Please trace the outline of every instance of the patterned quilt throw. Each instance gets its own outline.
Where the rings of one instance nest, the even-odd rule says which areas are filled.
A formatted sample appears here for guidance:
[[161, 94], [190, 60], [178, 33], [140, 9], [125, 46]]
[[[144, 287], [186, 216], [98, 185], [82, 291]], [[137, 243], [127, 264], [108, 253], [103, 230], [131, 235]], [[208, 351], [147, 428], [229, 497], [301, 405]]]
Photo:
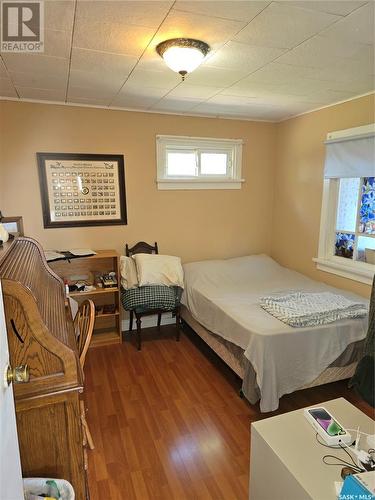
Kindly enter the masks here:
[[360, 302], [355, 302], [345, 297], [328, 292], [315, 293], [309, 292], [294, 292], [289, 294], [260, 297], [260, 306], [266, 311], [276, 318], [293, 327], [303, 327], [319, 325], [330, 323], [339, 320], [349, 318], [356, 318], [365, 316], [368, 312], [365, 304]]

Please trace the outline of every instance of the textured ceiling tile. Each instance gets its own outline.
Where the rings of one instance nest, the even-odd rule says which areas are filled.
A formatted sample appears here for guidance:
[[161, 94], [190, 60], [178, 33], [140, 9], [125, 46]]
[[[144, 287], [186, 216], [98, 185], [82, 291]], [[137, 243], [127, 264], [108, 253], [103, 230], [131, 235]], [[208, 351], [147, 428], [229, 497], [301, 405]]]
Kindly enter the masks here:
[[44, 0], [45, 18], [45, 29], [60, 30], [64, 30], [71, 31], [73, 26], [75, 2], [74, 0]]
[[[256, 98], [267, 96], [268, 99], [274, 95], [279, 95], [280, 91], [280, 84], [272, 83], [259, 82], [255, 81], [244, 80], [233, 86], [228, 87], [219, 93], [223, 95]], [[283, 92], [289, 95], [294, 95], [296, 98], [296, 95], [303, 95], [303, 93], [294, 93], [292, 88], [288, 88], [287, 91], [283, 90]]]
[[322, 35], [341, 41], [368, 44], [374, 44], [375, 36], [375, 4], [372, 0], [369, 4], [365, 5], [330, 27], [323, 31]]
[[76, 27], [74, 31], [73, 46], [79, 48], [83, 48], [95, 50], [103, 52], [109, 52], [117, 54], [125, 54], [131, 56], [139, 57], [147, 46], [154, 34], [154, 30], [150, 28], [132, 25], [127, 25], [116, 23], [88, 23], [83, 20], [76, 20]]
[[242, 106], [251, 106], [255, 103], [256, 99], [255, 98], [251, 98], [238, 96], [216, 95], [209, 99], [207, 102], [214, 104], [230, 105], [237, 106], [241, 105]]
[[295, 78], [309, 78], [318, 72], [315, 68], [288, 65], [277, 62], [273, 62], [269, 64], [253, 73], [248, 77], [238, 84], [250, 84], [253, 82], [259, 82], [277, 85], [281, 83], [289, 83], [293, 82]]
[[374, 76], [373, 72], [374, 66], [369, 67], [368, 63], [365, 63], [357, 59], [354, 60], [338, 59], [335, 63], [328, 67], [317, 70], [315, 75], [311, 75], [310, 79], [318, 79], [331, 81], [344, 83], [348, 82], [363, 81], [370, 81], [374, 82]]
[[8, 77], [8, 74], [5, 66], [1, 57], [0, 58], [0, 76], [1, 78], [6, 77]]
[[148, 48], [145, 53], [139, 61], [136, 69], [150, 71], [167, 71], [165, 70], [172, 71], [166, 65], [163, 59], [155, 52], [154, 48]]
[[[172, 5], [170, 1], [104, 1], [77, 2], [77, 19], [72, 54], [68, 100], [81, 104], [155, 110], [254, 119], [277, 120], [374, 90], [373, 17], [373, 4], [354, 9], [363, 2], [343, 1], [266, 2], [236, 1], [181, 1], [176, 2], [153, 40], [154, 32]], [[3, 54], [6, 69], [0, 61], [0, 94], [6, 96], [17, 97], [12, 81], [23, 98], [64, 101], [68, 76], [71, 34], [75, 1], [46, 0], [46, 52], [42, 54]], [[202, 65], [182, 83], [179, 75], [169, 69], [155, 51], [156, 44], [165, 39], [180, 36], [201, 38], [211, 45], [212, 50]], [[281, 41], [288, 47], [317, 30], [324, 30], [324, 35], [317, 35], [285, 53], [272, 45]], [[241, 32], [245, 43], [232, 40], [251, 18], [249, 26]], [[327, 23], [339, 19], [326, 28]]]
[[185, 81], [184, 81], [170, 92], [167, 97], [176, 98], [193, 98], [202, 100], [207, 99], [221, 91], [222, 89], [221, 87], [217, 87], [197, 85], [192, 85]]
[[354, 96], [352, 92], [329, 89], [321, 90], [317, 90], [303, 97], [303, 101], [307, 102], [311, 102], [316, 105], [316, 103], [321, 103], [321, 105], [325, 105], [341, 101], [346, 100]]
[[131, 1], [127, 0], [117, 1], [106, 0], [96, 1], [78, 0], [77, 5], [77, 12], [76, 16], [79, 21], [83, 20], [90, 24], [95, 24], [100, 20], [104, 23], [110, 24], [115, 23], [119, 23], [129, 25], [135, 25], [153, 28], [157, 28], [167, 14], [174, 1], [138, 1]]
[[141, 97], [135, 96], [122, 94], [118, 94], [115, 99], [111, 101], [110, 105], [114, 107], [119, 107], [139, 109], [147, 109], [157, 102], [158, 102], [159, 98], [155, 97], [139, 96]]
[[350, 64], [354, 69], [357, 63], [361, 67], [363, 72], [371, 75], [375, 75], [375, 60], [374, 55], [375, 45], [365, 45], [366, 49], [361, 51], [356, 57], [355, 60], [351, 60]]
[[0, 95], [6, 97], [18, 97], [14, 87], [11, 80], [8, 78], [0, 78]]
[[150, 109], [157, 111], [183, 112], [186, 112], [192, 109], [198, 104], [203, 101], [199, 99], [181, 99], [183, 98], [175, 99], [171, 98], [167, 96], [153, 105], [152, 105]]
[[178, 0], [173, 7], [174, 10], [180, 10], [197, 14], [241, 21], [249, 22], [271, 2], [269, 1], [237, 1], [233, 0], [229, 1], [222, 0], [220, 1], [216, 1], [213, 7], [213, 1], [192, 1]]
[[[264, 93], [263, 96], [260, 92], [257, 97], [255, 102], [260, 105], [270, 106], [277, 106], [285, 108], [293, 107], [296, 102], [301, 102], [305, 101], [305, 104], [310, 106], [313, 101], [306, 96], [302, 95], [298, 96], [294, 95], [289, 95], [285, 93]], [[320, 101], [316, 100], [315, 102], [320, 104]]]
[[36, 54], [21, 54], [3, 53], [2, 56], [9, 71], [20, 72], [27, 72], [48, 76], [52, 75], [57, 78], [65, 78], [68, 71], [69, 61], [66, 59]]
[[173, 38], [180, 37], [186, 37], [199, 39], [204, 41], [210, 45], [213, 49], [217, 48], [233, 37], [245, 24], [245, 22], [229, 20], [205, 16], [184, 12], [172, 10], [161, 26], [151, 44], [153, 47], [162, 41]]
[[284, 83], [279, 85], [279, 89], [284, 92], [288, 90], [290, 94], [297, 95], [305, 95], [309, 93], [313, 93], [330, 89], [332, 85], [332, 82], [328, 81], [315, 80], [302, 78], [295, 78], [292, 83]]
[[111, 100], [117, 93], [120, 89], [120, 86], [112, 86], [107, 83], [100, 83], [102, 84], [93, 85], [89, 87], [76, 87], [72, 85], [69, 85], [68, 94], [68, 100], [73, 98], [96, 99], [106, 99]]
[[227, 70], [222, 68], [210, 67], [206, 66], [202, 66], [186, 77], [186, 82], [193, 85], [216, 86], [226, 87], [233, 84], [239, 80], [245, 77], [248, 73], [247, 71], [237, 70]]
[[285, 49], [278, 49], [266, 47], [258, 47], [236, 42], [228, 42], [225, 46], [218, 50], [204, 65], [208, 67], [217, 67], [225, 69], [243, 70], [249, 73], [265, 65], [279, 56], [284, 53]]
[[136, 68], [132, 73], [128, 79], [128, 83], [132, 85], [145, 86], [160, 88], [172, 88], [176, 85], [181, 81], [180, 75], [172, 71], [167, 68], [163, 71], [148, 71]]
[[301, 7], [306, 9], [315, 10], [332, 14], [340, 15], [341, 16], [345, 16], [362, 5], [363, 5], [367, 2], [362, 0], [356, 1], [351, 1], [347, 0], [341, 1], [333, 0], [329, 1], [321, 0], [316, 0], [312, 1], [308, 0], [299, 0], [293, 1], [284, 0], [282, 3], [289, 6], [297, 7]]
[[76, 70], [92, 72], [93, 71], [97, 72], [99, 76], [102, 75], [106, 76], [111, 75], [125, 79], [137, 62], [138, 61], [137, 57], [118, 54], [114, 54], [85, 49], [73, 48], [72, 50], [71, 69]]
[[278, 58], [278, 62], [288, 64], [300, 66], [320, 68], [329, 67], [337, 62], [338, 58], [354, 59], [364, 52], [368, 51], [369, 47], [365, 45], [353, 43], [349, 41], [341, 41], [320, 36], [316, 36]]
[[351, 92], [352, 96], [359, 95], [375, 91], [375, 83], [374, 79], [370, 79], [366, 81], [348, 82], [343, 84], [342, 82], [337, 82], [332, 85], [332, 90], [345, 90]]
[[204, 103], [200, 104], [189, 111], [189, 114], [194, 115], [208, 115], [214, 117], [218, 117], [221, 111], [221, 110], [220, 106], [212, 105], [208, 105], [208, 104], [204, 102]]
[[128, 81], [127, 81], [121, 89], [120, 94], [122, 96], [142, 98], [152, 98], [156, 100], [160, 99], [168, 93], [173, 87], [169, 86], [163, 87], [154, 87], [142, 86], [136, 85]]
[[[289, 92], [296, 95], [311, 95], [313, 98], [322, 92], [329, 91], [327, 92], [335, 91], [345, 93], [347, 97], [353, 97], [354, 95], [363, 94], [374, 89], [374, 83], [369, 80], [345, 82], [339, 81], [301, 79], [296, 81], [294, 85], [286, 84], [280, 87], [280, 90]], [[345, 97], [341, 96], [343, 100]]]
[[210, 99], [204, 103], [197, 105], [194, 109], [195, 112], [208, 113], [217, 113], [220, 115], [240, 115], [247, 118], [266, 119], [265, 114], [267, 111], [273, 107], [267, 104], [257, 103], [257, 99], [252, 99], [229, 96], [215, 96], [211, 99]]
[[236, 116], [248, 119], [267, 119], [267, 111], [271, 108], [263, 106], [254, 104], [251, 105], [237, 104], [232, 103], [228, 104], [208, 101], [198, 105], [192, 110], [194, 113], [209, 114], [220, 116]]
[[71, 70], [69, 80], [69, 87], [77, 87], [87, 89], [100, 89], [108, 91], [108, 95], [109, 95], [119, 90], [126, 78], [118, 75], [113, 75], [110, 73], [101, 73], [94, 71], [89, 71]]
[[272, 3], [241, 31], [235, 38], [235, 40], [254, 45], [282, 48], [292, 48], [334, 22], [340, 18], [334, 15], [316, 11], [309, 11], [304, 9], [293, 7], [289, 7], [283, 4]]
[[17, 87], [17, 90], [21, 98], [30, 99], [40, 100], [61, 101], [65, 101], [65, 92], [61, 90], [51, 89], [43, 89], [24, 87]]
[[43, 53], [45, 55], [64, 58], [68, 59], [70, 57], [71, 39], [71, 32], [63, 30], [54, 30], [46, 29], [44, 32], [44, 43], [45, 49]]
[[58, 78], [52, 74], [48, 76], [30, 72], [26, 73], [20, 72], [10, 72], [11, 77], [15, 85], [15, 86], [26, 87], [52, 89], [58, 90], [57, 89], [65, 91], [67, 83], [67, 74], [63, 77]]

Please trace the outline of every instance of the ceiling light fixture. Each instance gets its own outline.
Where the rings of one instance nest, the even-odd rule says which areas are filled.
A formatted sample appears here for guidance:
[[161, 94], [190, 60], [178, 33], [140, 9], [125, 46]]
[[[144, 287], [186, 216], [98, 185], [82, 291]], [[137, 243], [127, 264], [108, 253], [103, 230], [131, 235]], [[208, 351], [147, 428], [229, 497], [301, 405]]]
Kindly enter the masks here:
[[163, 58], [168, 67], [182, 76], [182, 80], [184, 80], [187, 73], [189, 73], [193, 71], [200, 65], [210, 49], [208, 44], [199, 40], [187, 38], [176, 38], [164, 41], [157, 45], [156, 50], [159, 55]]

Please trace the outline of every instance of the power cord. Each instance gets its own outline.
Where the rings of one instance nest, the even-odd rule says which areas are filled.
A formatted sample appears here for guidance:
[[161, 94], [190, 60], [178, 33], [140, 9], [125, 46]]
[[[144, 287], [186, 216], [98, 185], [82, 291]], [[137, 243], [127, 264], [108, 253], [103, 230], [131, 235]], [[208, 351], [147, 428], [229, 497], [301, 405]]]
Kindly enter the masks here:
[[[327, 454], [322, 457], [322, 460], [325, 465], [333, 466], [348, 467], [354, 470], [358, 473], [363, 472], [365, 470], [361, 468], [356, 465], [352, 465], [351, 463], [344, 460], [338, 457], [333, 455]], [[336, 460], [338, 461], [336, 462], [331, 462], [331, 463], [327, 461], [328, 458], [332, 458]]]
[[[334, 455], [329, 454], [322, 456], [322, 460], [325, 465], [345, 466], [353, 468], [357, 472], [363, 472], [366, 470], [357, 464], [356, 464], [351, 454], [347, 451], [346, 447], [342, 446], [339, 442], [339, 445], [335, 445], [331, 446], [324, 443], [319, 439], [318, 433], [316, 433], [316, 439], [319, 444], [325, 447], [332, 449], [341, 449], [347, 454], [351, 461], [351, 463], [341, 458]], [[333, 459], [338, 461], [336, 462], [327, 462], [328, 457]]]
[[[317, 432], [315, 436], [317, 441], [321, 446], [323, 446], [332, 449], [340, 449], [341, 445], [328, 445], [322, 441], [320, 440], [319, 435]], [[356, 443], [353, 441], [350, 446], [351, 446]]]

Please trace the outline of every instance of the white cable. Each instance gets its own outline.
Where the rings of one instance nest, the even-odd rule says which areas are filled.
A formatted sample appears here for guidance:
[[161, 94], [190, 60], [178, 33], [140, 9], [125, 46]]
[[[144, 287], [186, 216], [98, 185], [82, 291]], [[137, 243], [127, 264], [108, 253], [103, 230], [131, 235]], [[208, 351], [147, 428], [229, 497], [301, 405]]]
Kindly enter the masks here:
[[[359, 431], [359, 433], [364, 435], [369, 436], [373, 435], [374, 434], [369, 434], [362, 431]], [[356, 432], [357, 434], [358, 429], [345, 429], [349, 431]]]
[[358, 450], [359, 448], [360, 436], [360, 428], [358, 425], [356, 436], [355, 450], [359, 451]]
[[[363, 469], [363, 467], [360, 463], [358, 455], [355, 448], [353, 448], [349, 447], [346, 443], [342, 442], [339, 444], [341, 445], [340, 447], [343, 445], [349, 450], [355, 454], [357, 459], [357, 466], [361, 469]], [[352, 456], [352, 458], [354, 462], [354, 458]]]
[[355, 448], [351, 448], [345, 443], [341, 443], [353, 453], [356, 455], [358, 467], [364, 469], [364, 465], [362, 464], [370, 464], [371, 468], [373, 468], [373, 463], [371, 455], [367, 452], [363, 450], [359, 450]]

